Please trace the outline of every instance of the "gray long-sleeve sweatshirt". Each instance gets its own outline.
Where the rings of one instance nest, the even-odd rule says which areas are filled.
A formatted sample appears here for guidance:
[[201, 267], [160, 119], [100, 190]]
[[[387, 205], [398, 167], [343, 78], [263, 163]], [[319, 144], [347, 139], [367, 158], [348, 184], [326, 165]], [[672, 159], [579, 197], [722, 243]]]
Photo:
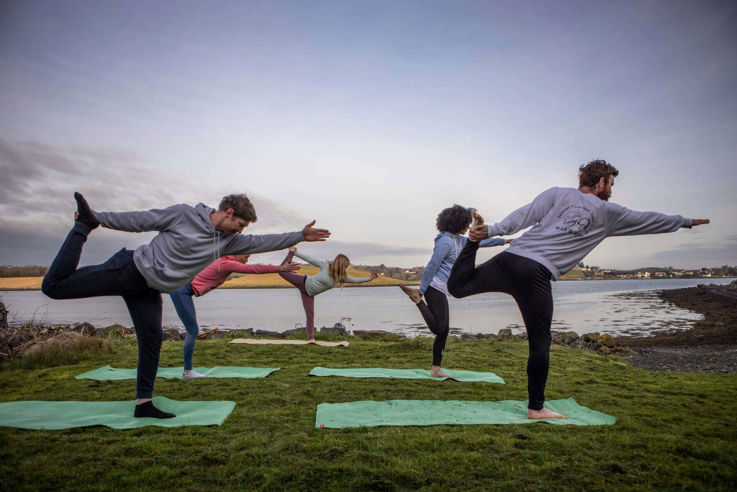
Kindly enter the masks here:
[[200, 203], [193, 207], [182, 203], [163, 209], [127, 212], [96, 212], [95, 216], [103, 227], [116, 230], [131, 232], [160, 231], [150, 243], [138, 247], [134, 253], [134, 262], [150, 287], [165, 293], [171, 292], [191, 281], [195, 276], [217, 258], [226, 255], [255, 253], [285, 249], [304, 240], [301, 231], [281, 234], [255, 235], [233, 234], [227, 235], [214, 229], [210, 220], [210, 214], [216, 210]]
[[600, 199], [594, 195], [583, 193], [576, 188], [555, 188], [544, 191], [529, 204], [518, 209], [498, 223], [488, 225], [489, 236], [510, 235], [528, 227], [533, 226], [520, 237], [514, 240], [506, 251], [538, 262], [548, 268], [555, 280], [578, 264], [589, 252], [608, 236], [648, 234], [672, 232], [681, 227], [691, 227], [692, 221], [679, 215], [666, 215], [655, 212], [638, 212]]

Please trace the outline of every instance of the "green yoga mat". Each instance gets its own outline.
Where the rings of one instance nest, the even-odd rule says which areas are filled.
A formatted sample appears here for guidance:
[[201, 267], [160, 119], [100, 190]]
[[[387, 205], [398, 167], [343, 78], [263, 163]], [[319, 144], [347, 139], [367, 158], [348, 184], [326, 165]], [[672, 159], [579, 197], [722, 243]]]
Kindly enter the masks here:
[[[416, 369], [365, 368], [334, 368], [314, 367], [308, 375], [315, 376], [337, 376], [359, 378], [388, 378], [411, 379], [428, 379], [440, 381], [446, 380], [449, 378], [434, 378], [430, 377], [430, 370]], [[478, 372], [459, 370], [453, 370], [443, 369], [443, 371], [453, 379], [462, 382], [482, 382], [504, 384], [504, 380], [495, 374], [488, 372]]]
[[221, 425], [235, 407], [235, 401], [178, 401], [159, 396], [153, 398], [155, 406], [162, 410], [174, 413], [176, 417], [170, 419], [134, 418], [135, 400], [104, 402], [76, 401], [23, 401], [0, 403], [0, 426], [42, 430], [52, 430], [91, 426], [105, 426], [117, 429], [129, 429], [147, 426], [169, 427]]
[[565, 415], [567, 419], [556, 419], [534, 420], [527, 419], [527, 401], [463, 401], [417, 400], [362, 401], [333, 404], [324, 403], [317, 406], [315, 427], [320, 428], [394, 426], [461, 425], [480, 424], [522, 424], [542, 422], [558, 425], [613, 425], [616, 421], [615, 417], [578, 405], [572, 397], [564, 400], [545, 401], [545, 407]]
[[[198, 367], [194, 370], [211, 378], [264, 378], [280, 368], [229, 367], [216, 367], [212, 368]], [[126, 369], [114, 368], [109, 365], [75, 376], [75, 379], [112, 380], [119, 380], [136, 379], [137, 375], [137, 369]], [[159, 367], [157, 374], [157, 378], [182, 379], [183, 367]]]

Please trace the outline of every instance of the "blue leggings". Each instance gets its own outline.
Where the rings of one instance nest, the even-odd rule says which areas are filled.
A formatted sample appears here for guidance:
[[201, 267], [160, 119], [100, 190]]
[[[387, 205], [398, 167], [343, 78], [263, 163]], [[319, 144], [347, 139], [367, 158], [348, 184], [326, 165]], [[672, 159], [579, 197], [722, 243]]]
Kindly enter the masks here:
[[199, 328], [196, 317], [196, 313], [192, 297], [195, 296], [190, 284], [187, 284], [169, 294], [178, 315], [185, 327], [186, 333], [183, 349], [184, 363], [184, 370], [190, 370], [193, 368], [192, 361], [196, 340], [199, 332]]

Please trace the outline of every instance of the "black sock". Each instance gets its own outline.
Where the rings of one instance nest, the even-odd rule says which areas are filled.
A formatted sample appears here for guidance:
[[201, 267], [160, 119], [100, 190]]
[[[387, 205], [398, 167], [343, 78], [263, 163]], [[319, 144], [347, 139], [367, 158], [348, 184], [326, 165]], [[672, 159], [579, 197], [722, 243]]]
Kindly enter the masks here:
[[93, 229], [97, 228], [100, 224], [84, 198], [79, 192], [74, 192], [74, 197], [77, 203], [78, 218], [77, 220]]
[[163, 411], [157, 408], [153, 405], [152, 401], [148, 401], [141, 404], [137, 404], [135, 408], [134, 417], [138, 418], [145, 417], [151, 417], [155, 418], [166, 419], [175, 417], [175, 414]]

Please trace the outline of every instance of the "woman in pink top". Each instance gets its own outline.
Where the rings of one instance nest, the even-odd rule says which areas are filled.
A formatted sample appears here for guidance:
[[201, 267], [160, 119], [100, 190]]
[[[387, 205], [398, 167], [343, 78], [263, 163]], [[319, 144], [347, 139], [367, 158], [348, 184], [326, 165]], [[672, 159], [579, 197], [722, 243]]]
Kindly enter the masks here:
[[170, 297], [179, 316], [186, 329], [186, 334], [183, 347], [184, 363], [183, 379], [202, 377], [205, 376], [193, 370], [192, 361], [195, 343], [199, 332], [195, 309], [192, 297], [195, 296], [199, 297], [220, 286], [228, 277], [232, 273], [262, 274], [269, 273], [294, 272], [299, 269], [299, 265], [291, 263], [284, 263], [280, 266], [270, 265], [246, 265], [250, 255], [230, 255], [224, 256], [213, 262], [195, 277], [192, 282], [170, 293]]

